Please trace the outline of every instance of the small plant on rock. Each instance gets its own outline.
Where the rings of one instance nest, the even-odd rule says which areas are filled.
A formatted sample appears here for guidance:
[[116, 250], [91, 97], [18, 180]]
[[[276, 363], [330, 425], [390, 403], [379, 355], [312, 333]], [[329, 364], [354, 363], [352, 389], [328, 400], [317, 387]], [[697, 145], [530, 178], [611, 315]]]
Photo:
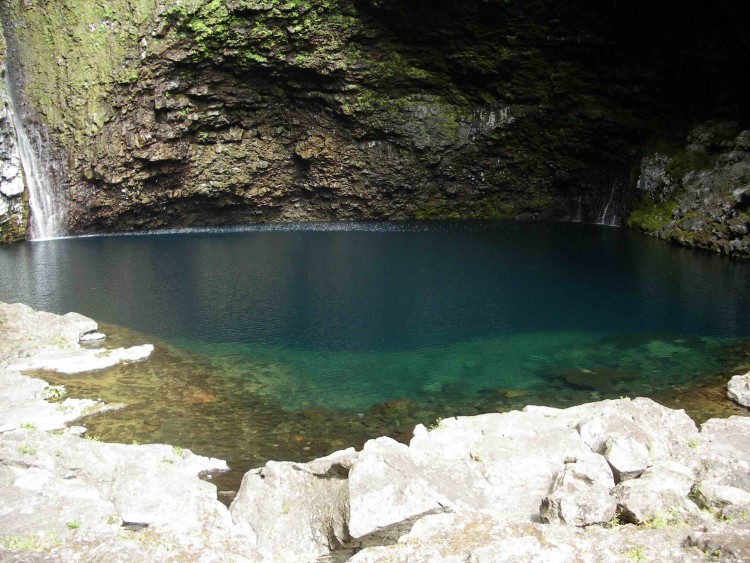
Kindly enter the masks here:
[[428, 430], [433, 430], [441, 427], [441, 426], [443, 419], [439, 417], [435, 419], [435, 422], [428, 427]]
[[632, 561], [639, 563], [645, 560], [644, 552], [644, 548], [639, 546], [639, 547], [634, 548], [627, 552], [627, 557]]
[[62, 385], [52, 385], [45, 388], [42, 392], [42, 398], [46, 400], [58, 400], [64, 397], [67, 393], [66, 388]]

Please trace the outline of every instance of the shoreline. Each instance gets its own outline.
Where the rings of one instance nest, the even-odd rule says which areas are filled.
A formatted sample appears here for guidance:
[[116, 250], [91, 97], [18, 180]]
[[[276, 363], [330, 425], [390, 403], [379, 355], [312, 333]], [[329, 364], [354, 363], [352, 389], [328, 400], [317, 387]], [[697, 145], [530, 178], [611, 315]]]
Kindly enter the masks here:
[[[310, 560], [333, 553], [340, 561], [353, 555], [353, 561], [422, 560], [438, 551], [446, 558], [482, 554], [489, 560], [511, 556], [517, 549], [535, 549], [542, 557], [585, 558], [603, 550], [615, 560], [633, 560], [633, 555], [681, 558], [688, 560], [741, 560], [750, 554], [750, 479], [745, 468], [750, 461], [750, 418], [708, 420], [700, 433], [684, 412], [671, 410], [645, 398], [601, 401], [563, 409], [529, 406], [521, 411], [447, 419], [429, 430], [419, 424], [408, 447], [388, 438], [370, 439], [359, 453], [350, 448], [307, 463], [272, 462], [246, 473], [236, 500], [229, 509], [217, 499], [217, 488], [197, 474], [226, 469], [226, 463], [171, 446], [110, 444], [80, 437], [86, 428], [68, 425], [83, 417], [113, 408], [98, 400], [62, 398], [60, 389], [8, 368], [9, 355], [39, 356], [53, 349], [74, 349], [83, 335], [96, 331], [96, 323], [79, 315], [60, 316], [9, 306], [19, 315], [47, 315], [59, 340], [38, 346], [41, 322], [29, 323], [28, 340], [38, 344], [25, 348], [20, 334], [0, 348], [0, 465], [2, 509], [0, 513], [0, 559], [7, 554], [37, 552], [62, 560], [93, 557], [157, 560]], [[10, 307], [0, 304], [0, 334]], [[581, 488], [581, 474], [591, 486]], [[513, 483], [513, 473], [525, 476]]]

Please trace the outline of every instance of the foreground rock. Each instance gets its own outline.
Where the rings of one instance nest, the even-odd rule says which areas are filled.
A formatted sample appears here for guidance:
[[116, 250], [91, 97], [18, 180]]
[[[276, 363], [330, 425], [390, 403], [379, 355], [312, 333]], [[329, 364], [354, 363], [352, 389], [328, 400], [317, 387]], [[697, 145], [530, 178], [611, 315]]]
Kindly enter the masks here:
[[[408, 446], [383, 437], [367, 442], [360, 452], [348, 449], [308, 463], [274, 462], [248, 472], [230, 509], [217, 501], [215, 487], [196, 475], [226, 469], [226, 463], [169, 446], [108, 444], [82, 438], [86, 428], [65, 426], [74, 419], [109, 407], [98, 401], [60, 400], [64, 390], [20, 374], [6, 365], [22, 355], [34, 362], [50, 348], [32, 337], [36, 325], [18, 320], [39, 314], [15, 305], [15, 326], [29, 332], [10, 335], [0, 365], [0, 560], [165, 561], [312, 561], [329, 557], [359, 561], [663, 561], [748, 560], [750, 552], [750, 418], [711, 419], [699, 429], [687, 415], [644, 398], [603, 401], [565, 409], [528, 406], [523, 411], [446, 419], [430, 430], [419, 424]], [[39, 316], [41, 335], [64, 334], [76, 346], [82, 330], [95, 330], [83, 316]]]
[[0, 303], [0, 358], [19, 371], [43, 370], [51, 370], [66, 374], [70, 374], [103, 369], [125, 361], [136, 361], [144, 359], [150, 355], [154, 348], [149, 344], [120, 349], [83, 348], [80, 342], [97, 342], [103, 340], [103, 335], [97, 332], [98, 326], [95, 321], [76, 313], [71, 313], [61, 316], [46, 312], [36, 311], [21, 303], [9, 304]]
[[166, 445], [138, 445], [108, 444], [80, 437], [87, 429], [65, 425], [84, 416], [122, 407], [97, 400], [64, 398], [65, 389], [21, 374], [8, 365], [37, 365], [51, 354], [90, 352], [77, 345], [81, 336], [97, 329], [96, 322], [76, 314], [60, 316], [36, 312], [22, 305], [0, 305], [0, 513], [0, 560], [18, 560], [7, 552], [37, 552], [52, 560], [149, 561], [174, 560], [200, 560], [203, 553], [221, 553], [235, 560], [258, 560], [251, 547], [253, 542], [232, 522], [228, 509], [217, 500], [215, 485], [197, 478], [201, 473], [227, 470], [226, 463]]
[[563, 410], [532, 406], [518, 412], [446, 419], [432, 431], [418, 425], [409, 447], [384, 437], [369, 441], [360, 452], [346, 451], [306, 464], [268, 462], [267, 467], [247, 473], [231, 510], [235, 521], [256, 532], [257, 547], [264, 555], [283, 554], [290, 560], [312, 560], [334, 549], [356, 551], [355, 561], [394, 561], [607, 560], [706, 560], [700, 546], [709, 545], [726, 560], [741, 560], [731, 539], [750, 530], [745, 510], [750, 486], [748, 478], [750, 419], [736, 417], [706, 422], [701, 432], [684, 412], [671, 410], [645, 398], [587, 404]]

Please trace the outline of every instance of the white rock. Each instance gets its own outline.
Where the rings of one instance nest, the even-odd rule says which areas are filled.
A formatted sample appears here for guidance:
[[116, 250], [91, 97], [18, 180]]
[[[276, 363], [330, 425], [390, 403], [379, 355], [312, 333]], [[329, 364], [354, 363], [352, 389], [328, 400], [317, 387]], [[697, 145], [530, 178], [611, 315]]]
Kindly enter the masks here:
[[376, 534], [393, 533], [422, 515], [446, 510], [493, 509], [507, 518], [538, 519], [540, 502], [549, 492], [558, 471], [568, 456], [582, 457], [590, 452], [574, 430], [549, 415], [532, 412], [510, 412], [446, 419], [435, 429], [427, 433], [419, 431], [412, 440], [408, 448], [388, 439], [381, 438], [367, 443], [350, 474], [350, 492], [351, 504], [350, 533], [355, 538]]
[[16, 196], [20, 194], [24, 191], [24, 185], [22, 177], [17, 175], [10, 180], [6, 182], [0, 182], [0, 192], [7, 197], [12, 197]]
[[674, 462], [661, 462], [649, 468], [638, 478], [624, 481], [616, 486], [612, 494], [617, 498], [620, 505], [622, 518], [627, 521], [638, 524], [659, 519], [676, 524], [680, 523], [699, 512], [698, 506], [687, 498], [695, 481], [693, 471], [687, 466]]
[[80, 349], [76, 350], [44, 352], [31, 357], [13, 361], [12, 366], [20, 371], [27, 371], [41, 369], [53, 370], [65, 374], [72, 374], [103, 369], [127, 361], [137, 361], [148, 357], [153, 351], [153, 345], [147, 344], [128, 348], [106, 349]]
[[252, 470], [245, 474], [239, 491], [231, 507], [232, 521], [241, 526], [247, 535], [255, 538], [257, 550], [270, 560], [279, 558], [284, 561], [304, 561], [327, 555], [330, 551], [349, 539], [347, 528], [349, 509], [349, 499], [347, 477], [350, 468], [359, 455], [351, 448], [305, 464], [269, 461], [263, 468]]
[[701, 506], [725, 517], [745, 516], [750, 514], [750, 418], [733, 416], [726, 419], [711, 419], [702, 425], [696, 449], [701, 458], [697, 487], [698, 499]]
[[542, 521], [552, 523], [583, 526], [610, 521], [616, 515], [617, 501], [609, 493], [615, 484], [612, 472], [604, 457], [591, 453], [578, 459], [573, 460], [565, 464], [558, 474], [552, 489], [552, 493], [543, 499], [540, 510]]
[[744, 375], [737, 375], [731, 378], [727, 387], [727, 395], [729, 399], [745, 407], [750, 407], [750, 372]]
[[608, 438], [605, 442], [605, 448], [604, 455], [607, 461], [611, 466], [617, 482], [619, 482], [638, 477], [647, 469], [650, 464], [649, 452], [646, 445], [631, 437], [616, 436]]

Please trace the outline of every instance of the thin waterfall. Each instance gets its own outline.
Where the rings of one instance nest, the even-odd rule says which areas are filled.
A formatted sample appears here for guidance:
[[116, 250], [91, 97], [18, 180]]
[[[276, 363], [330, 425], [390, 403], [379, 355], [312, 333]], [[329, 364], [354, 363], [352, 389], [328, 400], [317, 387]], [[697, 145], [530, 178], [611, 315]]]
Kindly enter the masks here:
[[612, 205], [617, 187], [617, 183], [614, 183], [610, 192], [608, 200], [597, 217], [596, 223], [602, 225], [615, 226], [619, 225], [619, 218], [616, 212], [616, 206]]
[[49, 140], [45, 133], [41, 133], [38, 128], [32, 128], [33, 142], [30, 138], [17, 104], [15, 92], [6, 68], [4, 80], [7, 88], [11, 121], [14, 129], [26, 186], [29, 194], [30, 216], [30, 239], [35, 240], [61, 237], [66, 234], [66, 224], [67, 208], [64, 198], [56, 197], [55, 184], [47, 173], [49, 159]]

